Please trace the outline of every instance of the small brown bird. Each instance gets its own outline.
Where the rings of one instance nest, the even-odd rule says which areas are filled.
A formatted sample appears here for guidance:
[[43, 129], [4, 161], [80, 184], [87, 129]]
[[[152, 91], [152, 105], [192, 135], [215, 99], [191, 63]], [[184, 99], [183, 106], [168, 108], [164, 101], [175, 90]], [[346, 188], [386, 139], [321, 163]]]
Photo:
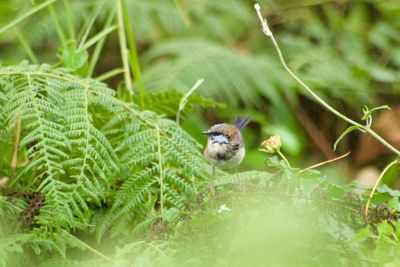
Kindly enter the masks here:
[[241, 131], [251, 120], [249, 117], [236, 117], [233, 124], [234, 125], [225, 123], [213, 125], [211, 128], [202, 133], [208, 136], [208, 141], [204, 153], [205, 157], [213, 167], [212, 180], [212, 191], [215, 191], [213, 183], [213, 179], [216, 167], [223, 169], [227, 169], [236, 168], [242, 161], [245, 155], [245, 149]]

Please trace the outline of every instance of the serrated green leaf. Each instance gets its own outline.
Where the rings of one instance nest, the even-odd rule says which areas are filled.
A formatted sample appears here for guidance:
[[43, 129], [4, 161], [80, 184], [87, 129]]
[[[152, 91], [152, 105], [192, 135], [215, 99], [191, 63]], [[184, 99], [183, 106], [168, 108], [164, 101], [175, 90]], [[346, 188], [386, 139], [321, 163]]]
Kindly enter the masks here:
[[65, 67], [66, 67], [74, 71], [80, 68], [87, 62], [88, 58], [88, 54], [86, 50], [84, 49], [77, 49], [76, 46], [75, 42], [72, 42], [72, 43], [65, 45], [62, 49], [60, 57]]

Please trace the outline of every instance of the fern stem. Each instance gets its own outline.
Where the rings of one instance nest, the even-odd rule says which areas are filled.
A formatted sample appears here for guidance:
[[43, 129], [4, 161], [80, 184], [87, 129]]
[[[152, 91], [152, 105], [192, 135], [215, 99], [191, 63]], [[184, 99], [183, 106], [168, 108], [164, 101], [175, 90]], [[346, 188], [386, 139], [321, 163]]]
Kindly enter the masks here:
[[155, 123], [153, 123], [147, 119], [139, 112], [134, 109], [133, 109], [126, 103], [122, 101], [121, 100], [121, 105], [130, 112], [131, 112], [138, 116], [144, 121], [156, 130], [157, 138], [157, 153], [158, 161], [159, 175], [160, 195], [160, 202], [161, 216], [163, 219], [164, 209], [164, 176], [162, 163], [161, 142], [161, 137], [160, 130], [159, 126]]
[[44, 158], [46, 162], [48, 176], [39, 186], [37, 190], [39, 191], [44, 188], [46, 184], [48, 179], [50, 180], [54, 177], [52, 164], [51, 164], [48, 156], [50, 153], [49, 154], [49, 149], [45, 141], [47, 141], [46, 136], [43, 129], [44, 129], [44, 125], [39, 109], [36, 98], [37, 98], [34, 91], [34, 87], [32, 83], [32, 78], [30, 74], [27, 74], [26, 76], [30, 90], [29, 90], [31, 94], [32, 102], [33, 107], [37, 116], [37, 119], [40, 126], [38, 128], [40, 132], [41, 140], [43, 140], [43, 144]]
[[[83, 176], [84, 178], [84, 173], [87, 168], [86, 167], [88, 158], [88, 154], [90, 142], [90, 121], [88, 116], [85, 116], [85, 130], [84, 134], [86, 141], [84, 147], [84, 149], [83, 162], [80, 167], [81, 169], [79, 175], [77, 176], [78, 180], [75, 183], [73, 190], [76, 193], [79, 188], [80, 185], [81, 187]], [[83, 109], [85, 110], [85, 114], [88, 114], [89, 103], [88, 96], [88, 91], [89, 87], [88, 85], [84, 87], [84, 105]]]
[[129, 57], [129, 51], [126, 45], [126, 33], [124, 23], [123, 13], [122, 6], [122, 0], [116, 0], [117, 12], [118, 27], [119, 40], [121, 57], [124, 70], [124, 77], [126, 86], [131, 96], [132, 95], [134, 94], [132, 86], [132, 82], [130, 72], [128, 57]]
[[67, 235], [71, 237], [73, 239], [78, 243], [80, 244], [90, 251], [98, 256], [99, 256], [109, 262], [113, 263], [114, 261], [109, 257], [103, 254], [97, 250], [81, 240], [75, 236], [71, 234], [65, 230], [63, 229], [62, 231]]
[[308, 86], [289, 68], [284, 58], [280, 48], [272, 32], [271, 32], [266, 20], [262, 17], [259, 4], [255, 4], [255, 8], [261, 24], [264, 34], [271, 39], [279, 58], [281, 63], [286, 71], [290, 74], [290, 76], [298, 82], [316, 101], [335, 115], [345, 121], [352, 125], [356, 126], [359, 130], [364, 131], [368, 133], [390, 150], [398, 156], [400, 156], [400, 151], [398, 150], [390, 144], [383, 138], [373, 130], [371, 128], [361, 124], [349, 118], [345, 115], [341, 113], [333, 107], [326, 102], [320, 97]]
[[6, 25], [1, 28], [0, 29], [0, 34], [1, 34], [9, 29], [13, 27], [22, 21], [41, 10], [41, 9], [45, 8], [58, 0], [49, 0], [42, 3], [31, 9], [27, 12], [21, 16], [19, 18], [15, 19]]
[[139, 103], [141, 108], [144, 108], [144, 99], [145, 91], [142, 79], [141, 71], [138, 57], [136, 44], [134, 32], [132, 26], [130, 22], [126, 4], [126, 0], [122, 0], [122, 9], [126, 30], [126, 34], [128, 42], [129, 50], [129, 64], [139, 90]]
[[82, 85], [83, 86], [90, 86], [90, 83], [81, 80], [66, 76], [58, 75], [51, 73], [47, 73], [43, 71], [21, 71], [15, 70], [17, 71], [0, 71], [0, 75], [24, 75], [28, 77], [33, 76], [37, 76], [50, 78], [58, 80], [70, 82]]
[[162, 162], [161, 145], [160, 134], [160, 130], [157, 124], [154, 124], [156, 130], [157, 136], [157, 152], [158, 156], [159, 174], [160, 194], [160, 201], [161, 217], [164, 218], [163, 213], [164, 215], [164, 186], [163, 169]]
[[15, 172], [17, 164], [18, 155], [18, 151], [20, 139], [21, 129], [21, 120], [19, 117], [15, 119], [15, 134], [13, 155], [12, 157], [10, 173], [10, 178], [12, 178]]

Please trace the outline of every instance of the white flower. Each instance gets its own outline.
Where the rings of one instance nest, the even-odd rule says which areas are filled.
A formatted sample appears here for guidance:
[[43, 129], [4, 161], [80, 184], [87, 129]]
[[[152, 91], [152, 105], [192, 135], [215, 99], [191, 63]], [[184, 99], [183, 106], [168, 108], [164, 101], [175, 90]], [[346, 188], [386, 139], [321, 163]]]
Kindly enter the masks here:
[[220, 206], [218, 210], [219, 215], [220, 214], [222, 213], [231, 211], [231, 210], [230, 208], [225, 205], [227, 204], [224, 204]]

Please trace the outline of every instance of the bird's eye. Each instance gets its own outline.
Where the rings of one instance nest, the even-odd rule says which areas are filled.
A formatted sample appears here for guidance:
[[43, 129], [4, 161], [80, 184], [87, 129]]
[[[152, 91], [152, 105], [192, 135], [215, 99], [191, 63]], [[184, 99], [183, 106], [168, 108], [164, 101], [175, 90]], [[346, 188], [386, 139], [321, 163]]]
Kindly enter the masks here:
[[212, 137], [213, 136], [217, 136], [222, 134], [219, 132], [211, 132]]

